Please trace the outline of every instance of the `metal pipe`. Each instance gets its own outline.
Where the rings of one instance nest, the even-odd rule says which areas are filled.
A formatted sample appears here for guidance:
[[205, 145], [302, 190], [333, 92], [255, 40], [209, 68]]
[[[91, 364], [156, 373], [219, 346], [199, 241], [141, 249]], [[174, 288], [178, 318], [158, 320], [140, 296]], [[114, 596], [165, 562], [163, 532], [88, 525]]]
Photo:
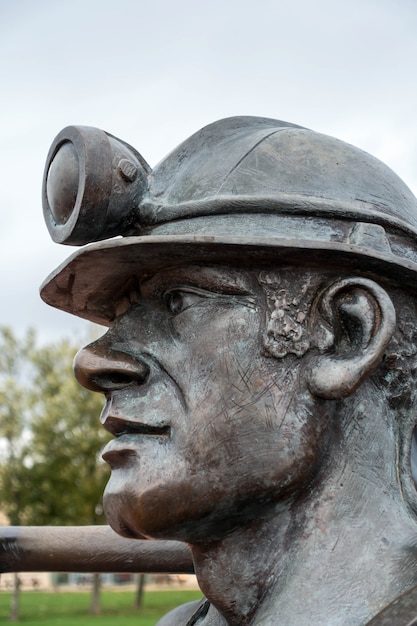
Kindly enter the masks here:
[[80, 572], [124, 572], [147, 573], [194, 573], [190, 549], [182, 542], [132, 539], [121, 538], [108, 526], [62, 526], [58, 527], [44, 526], [0, 526], [0, 573], [11, 572], [51, 571]]

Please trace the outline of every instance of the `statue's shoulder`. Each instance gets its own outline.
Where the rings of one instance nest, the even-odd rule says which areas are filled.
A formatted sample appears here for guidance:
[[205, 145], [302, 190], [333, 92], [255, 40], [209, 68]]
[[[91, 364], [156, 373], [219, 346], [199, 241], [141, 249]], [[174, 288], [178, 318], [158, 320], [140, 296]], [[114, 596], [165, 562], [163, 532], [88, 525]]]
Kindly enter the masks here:
[[158, 621], [156, 626], [188, 626], [198, 622], [193, 620], [194, 616], [197, 620], [207, 612], [206, 607], [209, 604], [204, 600], [199, 600], [187, 603], [175, 608]]

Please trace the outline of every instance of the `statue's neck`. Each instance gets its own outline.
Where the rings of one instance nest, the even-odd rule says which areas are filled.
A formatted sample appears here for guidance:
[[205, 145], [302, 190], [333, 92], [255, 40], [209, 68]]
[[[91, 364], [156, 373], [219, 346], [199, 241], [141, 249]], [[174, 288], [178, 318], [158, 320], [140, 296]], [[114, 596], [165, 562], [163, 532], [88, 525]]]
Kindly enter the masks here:
[[[274, 516], [248, 525], [220, 541], [192, 547], [196, 571], [201, 588], [213, 606], [205, 624], [236, 626], [274, 626], [278, 623], [293, 626], [301, 624], [342, 626], [358, 626], [364, 624], [402, 592], [417, 583], [417, 550], [414, 546], [417, 537], [415, 521], [408, 513], [402, 501], [394, 470], [388, 473], [383, 471], [389, 461], [395, 466], [395, 458], [380, 457], [380, 450], [368, 451], [369, 466], [363, 458], [342, 455], [323, 479], [305, 499], [277, 512]], [[382, 458], [379, 466], [376, 457]]]
[[284, 518], [289, 516], [283, 513], [278, 528], [274, 519], [254, 523], [242, 528], [220, 541], [195, 546], [191, 546], [197, 578], [204, 594], [226, 620], [209, 621], [208, 624], [226, 624], [230, 626], [245, 626], [257, 623], [254, 619], [269, 593], [279, 582], [283, 557], [282, 547], [285, 543], [285, 525]]

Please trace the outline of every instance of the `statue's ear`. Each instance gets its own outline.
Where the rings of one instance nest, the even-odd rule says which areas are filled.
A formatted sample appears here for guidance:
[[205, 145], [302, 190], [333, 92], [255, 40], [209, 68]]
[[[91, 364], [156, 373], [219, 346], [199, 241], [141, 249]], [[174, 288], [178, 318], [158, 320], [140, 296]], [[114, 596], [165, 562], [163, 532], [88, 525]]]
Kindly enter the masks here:
[[319, 300], [316, 304], [316, 324], [320, 318], [327, 327], [327, 336], [332, 338], [324, 352], [312, 360], [307, 377], [309, 389], [314, 395], [328, 399], [336, 399], [345, 397], [355, 391], [379, 363], [392, 336], [395, 326], [395, 312], [391, 299], [383, 288], [370, 280], [362, 278], [341, 279], [330, 286], [319, 296]]

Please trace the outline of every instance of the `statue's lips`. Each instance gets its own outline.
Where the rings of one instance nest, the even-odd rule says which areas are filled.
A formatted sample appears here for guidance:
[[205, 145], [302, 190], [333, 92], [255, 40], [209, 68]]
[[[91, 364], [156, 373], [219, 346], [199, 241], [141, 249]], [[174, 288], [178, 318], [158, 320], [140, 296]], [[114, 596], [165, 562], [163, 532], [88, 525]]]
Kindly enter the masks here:
[[146, 423], [132, 419], [128, 419], [111, 412], [111, 402], [107, 402], [102, 412], [100, 419], [103, 426], [118, 440], [125, 436], [135, 435], [156, 436], [163, 436], [165, 437], [170, 435], [170, 427], [161, 420], [154, 420], [154, 423]]
[[128, 460], [131, 456], [136, 456], [138, 445], [146, 440], [155, 439], [161, 443], [169, 438], [170, 434], [170, 426], [159, 426], [157, 427], [146, 424], [133, 422], [121, 422], [119, 431], [116, 435], [116, 438], [107, 443], [102, 452], [102, 458], [114, 469]]

